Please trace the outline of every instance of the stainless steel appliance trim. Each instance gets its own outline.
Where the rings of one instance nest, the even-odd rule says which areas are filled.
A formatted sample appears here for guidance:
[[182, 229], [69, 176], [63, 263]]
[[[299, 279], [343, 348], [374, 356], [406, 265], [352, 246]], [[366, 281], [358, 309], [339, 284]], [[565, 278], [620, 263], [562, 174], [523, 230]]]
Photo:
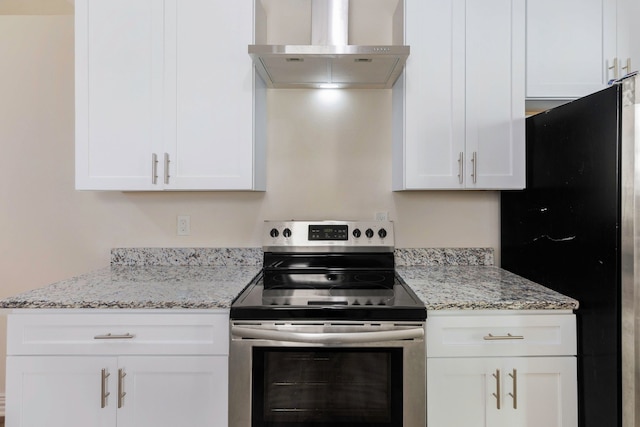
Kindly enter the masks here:
[[640, 144], [638, 139], [640, 134], [640, 85], [637, 76], [623, 80], [622, 85], [621, 164], [621, 269], [621, 275], [622, 371], [622, 427], [640, 426], [640, 409], [637, 404], [640, 400], [640, 320], [639, 311], [640, 303], [640, 282], [635, 279], [635, 272], [640, 271], [640, 218]]
[[375, 252], [376, 253], [392, 252], [395, 248], [392, 246], [380, 246], [376, 247], [364, 246], [352, 246], [350, 247], [342, 246], [320, 245], [318, 246], [307, 246], [303, 247], [299, 246], [263, 246], [263, 251], [268, 252], [304, 253], [314, 252], [317, 253], [355, 253], [362, 252], [364, 248], [369, 253]]
[[391, 331], [331, 333], [321, 332], [317, 333], [289, 332], [267, 329], [233, 326], [231, 330], [232, 335], [237, 337], [253, 339], [261, 339], [279, 341], [308, 343], [321, 344], [344, 344], [365, 343], [382, 342], [420, 338], [424, 337], [424, 328], [389, 330]]
[[[359, 348], [403, 348], [403, 427], [424, 427], [426, 423], [426, 412], [425, 408], [426, 396], [426, 349], [424, 337], [425, 322], [396, 322], [388, 321], [382, 322], [342, 321], [338, 322], [322, 321], [232, 321], [229, 326], [231, 331], [229, 375], [229, 425], [236, 427], [251, 427], [252, 371], [253, 359], [252, 361], [253, 347], [292, 348], [334, 348], [338, 349]], [[264, 339], [251, 339], [233, 335], [234, 327], [236, 332], [243, 329], [273, 331], [282, 331], [306, 334], [329, 333], [362, 334], [376, 332], [411, 331], [411, 334], [416, 334], [415, 329], [422, 329], [422, 336], [411, 339], [394, 339], [386, 341], [348, 343], [317, 343], [284, 341]]]
[[[315, 221], [293, 220], [291, 221], [264, 221], [262, 242], [264, 252], [273, 252], [310, 253], [327, 252], [394, 252], [394, 227], [392, 221], [347, 221], [331, 220]], [[309, 235], [309, 226], [335, 226], [347, 226], [349, 232], [345, 240], [310, 240]], [[373, 237], [366, 237], [366, 230], [371, 230]], [[357, 238], [353, 233], [357, 228], [361, 233]], [[383, 238], [379, 233], [384, 228]]]

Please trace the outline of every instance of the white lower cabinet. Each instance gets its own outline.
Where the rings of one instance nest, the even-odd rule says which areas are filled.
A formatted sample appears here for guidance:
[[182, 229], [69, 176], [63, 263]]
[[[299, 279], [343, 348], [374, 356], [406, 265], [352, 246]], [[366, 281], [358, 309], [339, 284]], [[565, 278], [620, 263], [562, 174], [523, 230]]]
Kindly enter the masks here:
[[[179, 425], [194, 427], [227, 426], [228, 342], [226, 313], [222, 315], [154, 315], [98, 315], [30, 315], [13, 314], [9, 316], [6, 397], [6, 427], [87, 427], [173, 427]], [[164, 349], [153, 350], [153, 342]], [[46, 335], [50, 338], [48, 344], [41, 338]], [[171, 343], [179, 335], [183, 336]]]
[[228, 358], [224, 356], [183, 356], [84, 357], [64, 356], [9, 356], [7, 360], [7, 382], [8, 396], [7, 426], [37, 427], [45, 425], [49, 427], [92, 426], [171, 427], [179, 425], [204, 426], [226, 425], [225, 416], [227, 409], [226, 391]]
[[572, 314], [517, 314], [487, 315], [452, 315], [450, 311], [446, 316], [428, 315], [427, 324], [427, 411], [428, 427], [464, 426], [469, 427], [577, 427], [577, 376], [575, 318]]
[[521, 357], [517, 358], [439, 358], [427, 359], [428, 381], [428, 427], [447, 426], [481, 427], [490, 426], [565, 427], [576, 426], [576, 359], [572, 357]]

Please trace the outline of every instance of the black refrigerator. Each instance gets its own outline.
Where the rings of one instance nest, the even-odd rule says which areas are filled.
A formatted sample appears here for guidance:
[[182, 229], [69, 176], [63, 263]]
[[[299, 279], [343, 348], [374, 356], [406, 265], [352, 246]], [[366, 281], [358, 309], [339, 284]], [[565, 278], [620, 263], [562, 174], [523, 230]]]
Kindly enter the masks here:
[[501, 267], [578, 300], [577, 321], [578, 343], [578, 410], [580, 427], [640, 426], [636, 406], [640, 396], [636, 382], [638, 367], [636, 304], [640, 307], [640, 299], [636, 290], [635, 265], [640, 266], [640, 169], [640, 89], [637, 77], [629, 77], [601, 91], [527, 118], [526, 123], [526, 189], [522, 191], [502, 191], [501, 196]]

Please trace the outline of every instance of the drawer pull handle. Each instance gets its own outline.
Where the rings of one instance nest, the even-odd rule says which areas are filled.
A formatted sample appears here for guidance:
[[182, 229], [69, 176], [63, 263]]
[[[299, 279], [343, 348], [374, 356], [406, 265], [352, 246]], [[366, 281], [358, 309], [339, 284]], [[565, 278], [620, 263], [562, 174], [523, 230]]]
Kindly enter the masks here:
[[107, 370], [108, 369], [102, 369], [101, 374], [101, 408], [105, 408], [107, 404], [107, 398], [110, 394], [111, 393], [107, 391], [107, 379], [110, 375]]
[[500, 383], [500, 370], [496, 368], [496, 372], [492, 374], [496, 381], [496, 392], [491, 394], [496, 398], [496, 407], [499, 411], [501, 408], [501, 399], [500, 394], [501, 396]]
[[509, 373], [509, 376], [512, 378], [513, 382], [512, 393], [508, 393], [508, 395], [512, 397], [513, 401], [513, 409], [517, 409], [517, 370], [513, 369], [512, 373]]
[[489, 340], [487, 341], [496, 340], [520, 340], [524, 339], [524, 336], [520, 335], [513, 335], [509, 333], [506, 335], [495, 335], [495, 336], [489, 333], [489, 334], [483, 337], [484, 340]]
[[131, 339], [135, 337], [135, 335], [129, 333], [123, 334], [115, 334], [107, 333], [109, 334], [102, 335], [98, 335], [94, 336], [94, 339], [99, 340], [120, 339]]
[[126, 371], [125, 373], [124, 369], [119, 369], [118, 374], [118, 408], [122, 408], [124, 404], [124, 398], [126, 394], [124, 390], [124, 378], [126, 375]]

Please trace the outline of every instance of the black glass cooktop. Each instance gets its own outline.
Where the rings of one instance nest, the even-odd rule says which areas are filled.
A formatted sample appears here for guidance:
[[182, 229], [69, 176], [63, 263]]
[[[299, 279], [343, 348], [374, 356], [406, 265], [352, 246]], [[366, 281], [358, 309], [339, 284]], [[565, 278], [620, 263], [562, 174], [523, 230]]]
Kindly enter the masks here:
[[318, 320], [425, 320], [426, 312], [424, 305], [409, 287], [395, 274], [393, 253], [277, 253], [265, 252], [263, 271], [233, 302], [231, 308], [231, 318], [238, 320], [276, 320], [295, 319]]
[[427, 317], [424, 305], [408, 286], [391, 272], [385, 272], [386, 276], [391, 275], [392, 285], [386, 281], [346, 282], [342, 278], [338, 279], [329, 277], [341, 273], [326, 273], [327, 281], [319, 281], [320, 274], [314, 274], [311, 281], [306, 273], [298, 277], [294, 274], [289, 274], [284, 278], [282, 286], [275, 285], [267, 286], [264, 274], [256, 278], [233, 302], [231, 308], [231, 318], [238, 320], [278, 320], [283, 319], [330, 320], [423, 320]]

